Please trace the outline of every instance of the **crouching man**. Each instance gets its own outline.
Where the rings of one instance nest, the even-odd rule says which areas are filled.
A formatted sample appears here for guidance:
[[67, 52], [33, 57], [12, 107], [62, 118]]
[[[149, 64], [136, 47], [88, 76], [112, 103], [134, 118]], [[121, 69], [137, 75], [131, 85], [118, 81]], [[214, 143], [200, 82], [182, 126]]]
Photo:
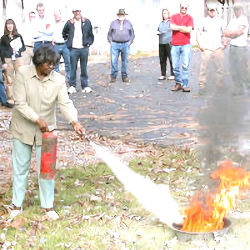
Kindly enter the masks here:
[[41, 208], [47, 215], [52, 220], [58, 219], [58, 215], [54, 210], [54, 180], [49, 180], [41, 179], [39, 175], [40, 171], [41, 155], [42, 133], [49, 131], [49, 126], [56, 127], [56, 105], [58, 105], [61, 112], [67, 121], [71, 123], [74, 130], [81, 136], [84, 132], [83, 127], [79, 124], [77, 116], [77, 111], [72, 102], [69, 98], [64, 77], [53, 70], [58, 61], [58, 56], [54, 49], [49, 46], [43, 45], [36, 50], [33, 59], [33, 64], [21, 67], [17, 72], [14, 84], [14, 91], [15, 109], [14, 107], [11, 123], [11, 130], [13, 137], [13, 152], [12, 156], [13, 166], [13, 193], [10, 216], [10, 220], [21, 213], [27, 185], [27, 180], [30, 164], [33, 145], [36, 151], [36, 165], [38, 173], [39, 187]]

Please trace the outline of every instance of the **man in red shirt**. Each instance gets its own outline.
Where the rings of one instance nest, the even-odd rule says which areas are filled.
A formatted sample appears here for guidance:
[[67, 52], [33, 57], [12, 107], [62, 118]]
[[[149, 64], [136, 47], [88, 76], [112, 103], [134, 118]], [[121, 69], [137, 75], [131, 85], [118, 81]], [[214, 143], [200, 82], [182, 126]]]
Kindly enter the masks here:
[[[181, 90], [184, 92], [190, 92], [190, 89], [188, 85], [190, 69], [190, 62], [192, 49], [190, 43], [190, 34], [193, 28], [194, 30], [193, 19], [191, 16], [187, 14], [188, 5], [185, 1], [180, 4], [180, 13], [175, 14], [171, 18], [170, 27], [173, 31], [172, 40], [171, 45], [172, 43], [171, 53], [173, 66], [173, 70], [175, 77], [176, 84], [172, 90], [172, 91], [176, 91]], [[180, 59], [182, 59], [182, 73], [180, 70]]]

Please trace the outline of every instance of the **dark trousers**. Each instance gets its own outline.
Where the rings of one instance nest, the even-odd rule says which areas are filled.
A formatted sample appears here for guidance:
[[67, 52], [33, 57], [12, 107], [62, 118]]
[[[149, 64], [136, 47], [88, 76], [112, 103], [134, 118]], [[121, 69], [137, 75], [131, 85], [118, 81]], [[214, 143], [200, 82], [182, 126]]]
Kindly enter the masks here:
[[248, 51], [247, 47], [238, 47], [230, 45], [229, 49], [229, 53], [230, 71], [233, 82], [233, 90], [235, 94], [242, 94], [246, 91], [249, 92], [250, 90], [250, 75], [248, 71], [247, 64], [248, 66]]
[[82, 89], [83, 89], [88, 86], [88, 82], [87, 65], [88, 59], [89, 47], [83, 47], [85, 48], [78, 49], [72, 48], [70, 51], [70, 64], [71, 68], [70, 77], [70, 86], [72, 86], [76, 87], [76, 80], [77, 64], [80, 58], [80, 66], [81, 72], [80, 77], [81, 85]]
[[170, 64], [171, 76], [174, 76], [172, 63], [171, 54], [171, 46], [168, 42], [167, 44], [159, 44], [159, 55], [161, 70], [161, 74], [162, 76], [166, 76], [167, 59], [169, 59]]

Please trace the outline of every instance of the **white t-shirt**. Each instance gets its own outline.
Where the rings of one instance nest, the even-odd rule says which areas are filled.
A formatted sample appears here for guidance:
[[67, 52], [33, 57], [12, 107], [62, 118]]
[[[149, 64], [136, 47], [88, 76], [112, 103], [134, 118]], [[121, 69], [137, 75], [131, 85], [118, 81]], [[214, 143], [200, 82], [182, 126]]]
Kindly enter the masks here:
[[221, 48], [223, 47], [222, 40], [223, 31], [226, 27], [226, 24], [221, 18], [217, 17], [212, 18], [208, 16], [207, 17], [203, 19], [203, 20], [198, 28], [200, 30], [201, 34], [201, 39], [200, 44], [204, 49], [208, 49], [213, 51], [219, 48]]
[[81, 20], [77, 21], [78, 20], [75, 20], [74, 25], [75, 27], [73, 40], [72, 45], [73, 48], [79, 48], [77, 49], [83, 48], [82, 41], [82, 35]]
[[59, 21], [61, 22], [54, 22], [52, 27], [53, 33], [53, 41], [56, 43], [63, 43], [65, 42], [63, 37], [62, 35], [62, 31], [64, 27], [65, 23], [64, 21]]
[[34, 31], [33, 33], [34, 27], [34, 22], [35, 21], [31, 22], [29, 20], [25, 22], [21, 27], [21, 32], [24, 42], [25, 45], [28, 46], [33, 46], [34, 41], [33, 40], [33, 35]]
[[240, 26], [244, 26], [245, 27], [244, 32], [243, 34], [237, 37], [231, 39], [230, 44], [231, 45], [239, 47], [243, 47], [247, 46], [247, 39], [249, 26], [248, 21], [246, 16], [241, 15], [239, 18], [233, 18], [229, 23], [227, 29], [234, 32], [238, 30]]

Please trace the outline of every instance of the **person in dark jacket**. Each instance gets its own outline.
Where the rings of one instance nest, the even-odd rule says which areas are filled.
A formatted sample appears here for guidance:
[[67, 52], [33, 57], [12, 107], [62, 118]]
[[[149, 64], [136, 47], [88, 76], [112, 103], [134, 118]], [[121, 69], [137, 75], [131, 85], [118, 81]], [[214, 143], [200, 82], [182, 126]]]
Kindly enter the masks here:
[[6, 75], [6, 90], [8, 102], [13, 104], [14, 103], [13, 96], [13, 89], [12, 85], [13, 85], [15, 71], [21, 66], [23, 65], [22, 54], [23, 51], [25, 51], [25, 47], [24, 42], [22, 36], [18, 33], [15, 22], [11, 19], [7, 19], [5, 23], [4, 31], [4, 35], [1, 38], [1, 44], [3, 52], [3, 56], [6, 64], [7, 64]]
[[88, 81], [87, 66], [89, 50], [90, 45], [92, 45], [94, 41], [94, 38], [91, 21], [81, 15], [81, 11], [79, 7], [74, 7], [72, 10], [74, 17], [67, 21], [62, 32], [63, 36], [66, 41], [66, 45], [70, 51], [70, 60], [71, 70], [69, 82], [70, 86], [68, 90], [68, 94], [76, 93], [76, 78], [77, 64], [80, 58], [81, 73], [80, 77], [82, 92], [87, 94], [93, 90], [88, 86]]

